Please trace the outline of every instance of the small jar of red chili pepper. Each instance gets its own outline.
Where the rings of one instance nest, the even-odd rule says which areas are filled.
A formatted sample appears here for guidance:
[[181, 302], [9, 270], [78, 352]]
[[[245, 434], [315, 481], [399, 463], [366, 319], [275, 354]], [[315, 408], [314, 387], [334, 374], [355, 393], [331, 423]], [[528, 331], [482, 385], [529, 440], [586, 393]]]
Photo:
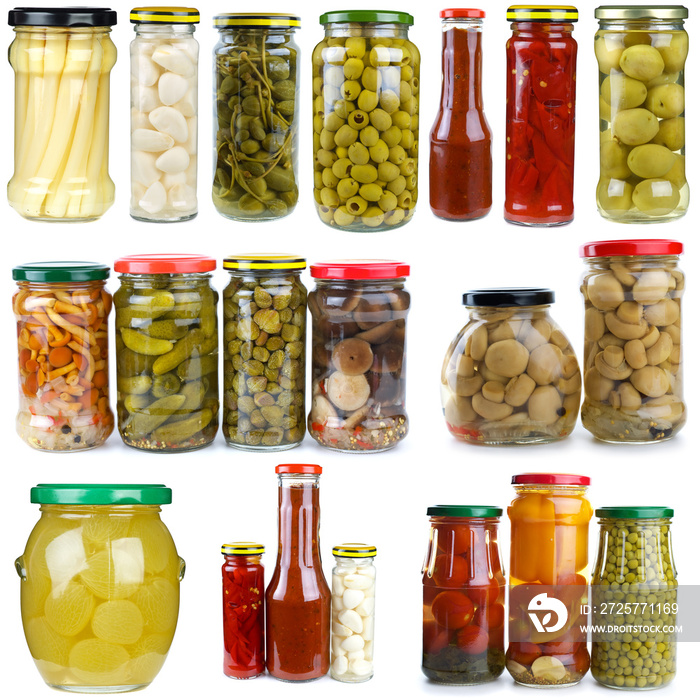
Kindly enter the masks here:
[[442, 20], [442, 71], [443, 75], [441, 104], [431, 132], [430, 145], [430, 206], [435, 215], [444, 219], [460, 221], [481, 218], [490, 212], [492, 200], [492, 164], [491, 149], [492, 135], [484, 113], [482, 93], [482, 43], [481, 39], [484, 11], [479, 9], [447, 9], [440, 12]]
[[471, 685], [489, 682], [499, 677], [505, 669], [504, 636], [505, 581], [498, 544], [498, 524], [503, 510], [492, 506], [437, 505], [428, 508], [427, 513], [430, 518], [430, 539], [423, 570], [423, 672], [431, 681], [451, 685]]
[[507, 19], [512, 21], [513, 36], [507, 42], [506, 176], [505, 220], [523, 225], [555, 226], [573, 221], [574, 146], [577, 44], [572, 35], [573, 25], [578, 19], [577, 9], [571, 6], [515, 5], [508, 8]]

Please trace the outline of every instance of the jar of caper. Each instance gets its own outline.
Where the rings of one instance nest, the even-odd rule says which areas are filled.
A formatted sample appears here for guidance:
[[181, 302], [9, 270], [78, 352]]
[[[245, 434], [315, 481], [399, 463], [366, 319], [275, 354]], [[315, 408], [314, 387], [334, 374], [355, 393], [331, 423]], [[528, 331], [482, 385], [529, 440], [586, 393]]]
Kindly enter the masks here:
[[672, 551], [670, 527], [673, 509], [664, 507], [606, 507], [594, 511], [600, 522], [600, 538], [598, 555], [592, 580], [591, 619], [593, 631], [591, 661], [591, 673], [599, 683], [612, 688], [635, 689], [652, 689], [667, 685], [676, 675], [677, 635], [675, 630], [678, 608], [677, 596], [678, 592], [677, 572]]
[[402, 225], [412, 218], [417, 198], [418, 129], [420, 53], [408, 37], [408, 27], [413, 24], [413, 16], [403, 12], [353, 10], [327, 13], [319, 18], [325, 28], [325, 39], [316, 46], [313, 53], [314, 197], [319, 217], [328, 225], [354, 231], [363, 231], [387, 229]]
[[293, 211], [298, 199], [297, 174], [298, 126], [299, 122], [297, 68], [299, 48], [294, 41], [294, 32], [301, 26], [299, 17], [283, 14], [235, 13], [214, 16], [214, 26], [219, 32], [219, 41], [214, 50], [214, 177], [212, 191], [213, 202], [218, 212], [228, 218], [245, 221], [258, 221], [282, 218]]
[[230, 257], [224, 260], [224, 268], [231, 274], [231, 281], [224, 291], [224, 436], [229, 446], [258, 451], [278, 451], [293, 448], [302, 442], [305, 432], [305, 332], [307, 291], [300, 279], [301, 272], [306, 268], [306, 260], [297, 256], [246, 255]]

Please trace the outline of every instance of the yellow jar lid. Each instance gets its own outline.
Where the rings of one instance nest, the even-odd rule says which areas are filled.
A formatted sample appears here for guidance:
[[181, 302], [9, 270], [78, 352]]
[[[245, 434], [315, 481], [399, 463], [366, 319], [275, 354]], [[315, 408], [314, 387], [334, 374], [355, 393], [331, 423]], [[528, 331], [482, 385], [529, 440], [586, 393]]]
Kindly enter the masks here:
[[264, 545], [254, 542], [241, 541], [225, 544], [221, 546], [221, 553], [225, 555], [259, 555], [264, 554], [265, 550]]
[[300, 28], [301, 24], [300, 17], [296, 16], [279, 13], [269, 13], [265, 14], [255, 13], [229, 13], [217, 15], [213, 18], [213, 27], [277, 27]]
[[148, 6], [133, 8], [130, 13], [130, 22], [137, 24], [196, 24], [200, 22], [200, 12], [195, 8], [171, 6]]
[[507, 11], [507, 19], [511, 21], [547, 22], [556, 21], [574, 22], [578, 21], [578, 11], [576, 7], [567, 5], [511, 5]]
[[332, 552], [335, 557], [357, 558], [370, 558], [376, 556], [377, 550], [375, 546], [359, 543], [345, 543], [340, 545], [334, 546]]
[[233, 270], [256, 270], [263, 271], [267, 270], [271, 271], [278, 270], [301, 270], [306, 268], [307, 264], [306, 259], [302, 257], [294, 255], [281, 255], [253, 254], [252, 255], [230, 256], [224, 259], [223, 264], [224, 269]]

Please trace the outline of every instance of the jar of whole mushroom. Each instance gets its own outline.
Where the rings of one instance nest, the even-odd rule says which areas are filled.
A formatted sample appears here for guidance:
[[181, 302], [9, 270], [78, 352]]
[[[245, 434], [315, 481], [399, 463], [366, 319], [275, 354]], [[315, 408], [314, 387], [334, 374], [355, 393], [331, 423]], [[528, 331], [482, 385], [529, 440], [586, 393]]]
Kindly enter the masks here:
[[597, 438], [606, 442], [643, 443], [669, 439], [685, 425], [686, 412], [683, 400], [681, 319], [681, 303], [685, 282], [684, 274], [678, 267], [678, 257], [684, 250], [680, 241], [657, 239], [603, 241], [585, 244], [580, 252], [588, 267], [581, 288], [585, 304], [584, 363], [584, 399], [581, 412], [582, 424]]
[[456, 437], [470, 443], [493, 445], [543, 443], [558, 440], [570, 434], [575, 426], [580, 402], [581, 376], [574, 350], [566, 336], [549, 314], [549, 308], [555, 298], [553, 290], [539, 288], [476, 289], [463, 295], [463, 304], [470, 310], [470, 320], [450, 345], [444, 360], [442, 374], [442, 405], [448, 429]]

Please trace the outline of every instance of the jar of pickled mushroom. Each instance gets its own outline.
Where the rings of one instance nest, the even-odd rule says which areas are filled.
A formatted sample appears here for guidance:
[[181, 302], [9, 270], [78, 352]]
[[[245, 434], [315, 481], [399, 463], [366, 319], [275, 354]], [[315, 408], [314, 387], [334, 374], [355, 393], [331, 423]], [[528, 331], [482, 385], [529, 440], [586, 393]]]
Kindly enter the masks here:
[[217, 266], [214, 258], [195, 255], [135, 255], [118, 259], [113, 268], [120, 273], [121, 288], [115, 293], [117, 368], [117, 407], [119, 432], [125, 444], [139, 449], [160, 452], [186, 451], [206, 446], [212, 442], [218, 429], [218, 368], [217, 293], [210, 284], [211, 272]]
[[313, 50], [314, 199], [321, 220], [328, 225], [351, 231], [386, 230], [405, 224], [412, 218], [417, 199], [420, 56], [418, 49], [408, 38], [408, 29], [413, 23], [413, 16], [404, 12], [352, 10], [327, 12], [319, 20], [325, 27], [325, 38]]
[[227, 677], [237, 679], [247, 679], [256, 677], [265, 672], [264, 577], [264, 568], [261, 562], [261, 557], [265, 551], [264, 545], [252, 542], [235, 542], [222, 545], [221, 551], [226, 559], [222, 567], [224, 656], [223, 667], [224, 673]]
[[224, 406], [223, 429], [227, 444], [242, 449], [261, 451], [276, 451], [289, 449], [301, 444], [305, 434], [306, 303], [307, 291], [300, 279], [301, 272], [306, 268], [306, 259], [295, 256], [248, 255], [228, 257], [224, 261], [224, 269], [228, 270], [232, 280], [224, 291]]
[[588, 594], [588, 529], [592, 511], [586, 492], [590, 482], [590, 477], [566, 474], [527, 473], [512, 477], [517, 495], [508, 509], [511, 526], [509, 614], [509, 645], [506, 656], [506, 667], [517, 684], [533, 687], [551, 686], [565, 687], [577, 684], [589, 669], [590, 659], [586, 644], [587, 615], [584, 608]]
[[298, 200], [299, 85], [297, 75], [299, 52], [294, 35], [301, 26], [300, 17], [284, 14], [234, 13], [214, 16], [214, 27], [219, 31], [219, 40], [214, 50], [214, 178], [211, 197], [218, 212], [228, 218], [243, 221], [261, 221], [281, 218], [292, 212]]
[[512, 23], [513, 36], [507, 42], [506, 170], [505, 219], [510, 223], [534, 226], [556, 226], [572, 222], [574, 215], [573, 195], [577, 44], [572, 35], [574, 23], [578, 21], [578, 12], [575, 7], [563, 5], [514, 5], [508, 8], [507, 17]]
[[198, 9], [183, 7], [137, 7], [131, 11], [130, 18], [135, 30], [135, 37], [131, 44], [131, 216], [137, 220], [157, 222], [177, 222], [194, 218], [197, 213], [197, 91], [199, 46], [193, 35], [200, 18]]
[[597, 189], [597, 203], [600, 214], [609, 220], [638, 223], [665, 221], [683, 216], [689, 206], [689, 189], [685, 174], [685, 116], [684, 70], [688, 49], [688, 36], [683, 26], [688, 14], [687, 8], [679, 5], [613, 5], [598, 7], [594, 13], [600, 24], [593, 43], [599, 69], [600, 178]]
[[16, 431], [25, 442], [36, 449], [51, 451], [85, 450], [102, 445], [114, 429], [114, 417], [109, 405], [108, 336], [108, 317], [112, 307], [112, 297], [105, 287], [110, 271], [110, 267], [98, 263], [78, 262], [47, 262], [22, 265], [13, 268], [13, 279], [17, 281], [18, 289], [12, 299], [17, 328], [19, 382], [19, 409], [16, 420]]
[[428, 549], [423, 567], [423, 673], [432, 681], [448, 685], [474, 685], [493, 681], [501, 675], [505, 667], [504, 640], [504, 613], [506, 581], [503, 572], [498, 542], [498, 526], [503, 509], [491, 506], [440, 505], [429, 507], [427, 513], [430, 518], [430, 533]]
[[643, 443], [665, 440], [674, 436], [685, 425], [686, 413], [683, 391], [681, 304], [685, 283], [685, 276], [678, 266], [678, 257], [684, 250], [680, 241], [658, 239], [595, 241], [581, 247], [580, 254], [586, 261], [587, 268], [581, 288], [585, 306], [584, 359], [584, 399], [581, 412], [582, 423], [595, 437], [606, 442]]
[[117, 51], [110, 37], [111, 27], [117, 23], [117, 12], [106, 8], [74, 7], [58, 8], [20, 7], [9, 11], [9, 24], [14, 27], [15, 37], [9, 51], [9, 59], [15, 73], [15, 119], [14, 174], [8, 185], [8, 202], [19, 214], [28, 219], [48, 221], [91, 221], [100, 218], [114, 202], [114, 185], [108, 173], [110, 72], [116, 61]]
[[369, 680], [374, 676], [374, 638], [376, 575], [374, 561], [377, 551], [376, 547], [359, 543], [345, 543], [332, 548], [335, 564], [332, 573], [331, 666], [331, 678], [342, 682], [357, 683]]
[[31, 502], [41, 504], [41, 517], [31, 533], [24, 552], [14, 563], [21, 581], [21, 609], [24, 631], [29, 650], [44, 681], [54, 689], [87, 693], [111, 693], [137, 690], [150, 684], [161, 669], [175, 633], [179, 609], [179, 586], [185, 572], [185, 562], [179, 557], [169, 531], [160, 518], [161, 505], [172, 503], [171, 489], [159, 484], [41, 484], [31, 489]]
[[592, 580], [591, 623], [593, 630], [591, 660], [591, 673], [598, 682], [608, 687], [627, 689], [650, 689], [666, 686], [676, 675], [677, 646], [678, 582], [671, 542], [670, 524], [674, 513], [672, 508], [623, 506], [597, 509], [594, 514], [600, 519], [600, 540], [597, 560]]
[[406, 410], [406, 322], [410, 305], [410, 296], [403, 286], [411, 268], [406, 263], [384, 260], [337, 260], [311, 265], [311, 274], [317, 281], [316, 289], [309, 294], [309, 307], [312, 318], [312, 403], [308, 419], [308, 429], [313, 438], [325, 447], [346, 452], [381, 451], [394, 447], [408, 433], [408, 418]]
[[448, 348], [443, 365], [441, 385], [443, 411], [448, 429], [454, 436], [469, 443], [498, 445], [544, 443], [556, 441], [569, 435], [575, 427], [581, 396], [581, 373], [573, 348], [561, 329], [549, 314], [549, 308], [555, 299], [554, 291], [542, 288], [505, 288], [474, 290], [463, 294], [463, 303], [469, 310], [471, 317]]

